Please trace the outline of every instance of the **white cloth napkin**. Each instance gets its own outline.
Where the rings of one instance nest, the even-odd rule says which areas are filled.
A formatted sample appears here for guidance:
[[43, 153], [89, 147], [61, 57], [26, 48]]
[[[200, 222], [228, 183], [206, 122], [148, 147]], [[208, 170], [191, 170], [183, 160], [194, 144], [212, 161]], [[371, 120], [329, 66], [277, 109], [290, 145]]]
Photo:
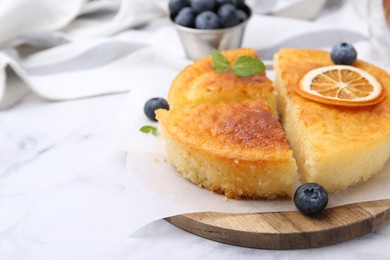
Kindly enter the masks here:
[[161, 8], [161, 0], [97, 0], [93, 1], [81, 0], [54, 1], [49, 0], [6, 0], [0, 2], [0, 101], [5, 87], [5, 68], [9, 66], [38, 94], [48, 99], [59, 100], [77, 98], [129, 90], [130, 79], [127, 75], [126, 66], [132, 53], [149, 44], [149, 34], [146, 38], [139, 29], [125, 38], [119, 34], [131, 28], [144, 25], [156, 17], [163, 16], [167, 13]]
[[[2, 101], [6, 82], [6, 66], [11, 67], [35, 93], [49, 100], [64, 100], [117, 92], [127, 91], [134, 87], [133, 73], [130, 68], [135, 62], [133, 56], [146, 47], [152, 47], [161, 50], [161, 55], [184, 56], [182, 48], [167, 18], [167, 0], [71, 0], [63, 1], [41, 0], [0, 0], [0, 102]], [[254, 13], [298, 18], [311, 19], [318, 16], [326, 0], [247, 0]], [[268, 23], [266, 29], [263, 23], [258, 25], [261, 30], [257, 30], [263, 37], [257, 38], [247, 36], [246, 44], [257, 49], [266, 47], [267, 59], [282, 43], [276, 41], [290, 37], [297, 33], [303, 33], [305, 29], [290, 30], [291, 22], [281, 19], [281, 23]], [[319, 42], [325, 37], [327, 41], [323, 44], [314, 44], [313, 47], [323, 47], [330, 44], [331, 38], [322, 36], [316, 40], [310, 34], [301, 39], [296, 39], [292, 43], [299, 44], [312, 40]], [[358, 36], [354, 35], [351, 40], [356, 40]], [[343, 33], [339, 31], [338, 39]], [[274, 31], [279, 31], [277, 36]]]

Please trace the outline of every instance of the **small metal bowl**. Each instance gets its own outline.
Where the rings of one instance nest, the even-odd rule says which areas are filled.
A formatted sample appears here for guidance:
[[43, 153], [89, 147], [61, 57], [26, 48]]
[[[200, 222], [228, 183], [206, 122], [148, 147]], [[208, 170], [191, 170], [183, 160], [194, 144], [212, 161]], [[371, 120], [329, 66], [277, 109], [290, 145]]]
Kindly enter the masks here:
[[250, 18], [252, 13], [248, 6], [244, 11], [248, 14], [248, 18], [236, 26], [227, 28], [206, 30], [184, 27], [175, 23], [171, 16], [171, 21], [172, 21], [178, 33], [185, 51], [187, 58], [193, 60], [197, 60], [206, 56], [210, 54], [212, 49], [223, 50], [233, 49], [241, 47], [246, 25]]

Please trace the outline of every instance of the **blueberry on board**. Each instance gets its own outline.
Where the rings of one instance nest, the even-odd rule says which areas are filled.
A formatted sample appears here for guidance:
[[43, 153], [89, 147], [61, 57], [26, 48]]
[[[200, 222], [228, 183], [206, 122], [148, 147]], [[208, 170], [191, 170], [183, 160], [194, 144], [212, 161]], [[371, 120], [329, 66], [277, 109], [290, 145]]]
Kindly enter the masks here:
[[239, 18], [239, 20], [240, 22], [245, 21], [248, 17], [247, 13], [242, 10], [237, 10], [237, 14]]
[[350, 65], [354, 63], [356, 61], [357, 57], [357, 53], [355, 49], [351, 44], [343, 42], [343, 43], [336, 44], [331, 50], [331, 57], [332, 61], [336, 64], [345, 65]]
[[190, 0], [191, 6], [193, 8], [194, 12], [199, 13], [206, 11], [209, 11], [214, 10], [217, 4], [216, 5], [216, 0]]
[[308, 183], [300, 186], [296, 191], [293, 198], [295, 206], [304, 214], [309, 215], [314, 215], [318, 214], [327, 206], [328, 200], [328, 194], [326, 190], [320, 185], [316, 183]]
[[214, 12], [210, 11], [204, 11], [196, 16], [195, 23], [195, 28], [200, 29], [216, 29], [220, 28], [220, 26], [219, 17]]
[[157, 121], [155, 113], [155, 109], [156, 110], [161, 108], [169, 110], [169, 106], [167, 101], [163, 98], [159, 97], [154, 97], [156, 98], [152, 98], [147, 101], [144, 106], [144, 112], [147, 117], [153, 121]]
[[231, 4], [235, 6], [237, 6], [237, 4], [236, 0], [216, 0], [218, 6], [220, 6], [224, 4]]
[[193, 28], [195, 27], [195, 18], [196, 16], [193, 10], [189, 7], [184, 7], [186, 8], [181, 9], [174, 21], [175, 23], [180, 25], [183, 26]]
[[237, 10], [233, 5], [229, 4], [225, 4], [221, 6], [220, 6], [217, 12], [220, 19], [221, 26], [226, 28], [227, 27], [231, 27], [236, 25], [240, 23], [240, 20], [238, 15]]
[[190, 0], [170, 0], [168, 4], [168, 6], [171, 17], [176, 17], [176, 16], [180, 11], [182, 9], [185, 7], [189, 7], [190, 5]]

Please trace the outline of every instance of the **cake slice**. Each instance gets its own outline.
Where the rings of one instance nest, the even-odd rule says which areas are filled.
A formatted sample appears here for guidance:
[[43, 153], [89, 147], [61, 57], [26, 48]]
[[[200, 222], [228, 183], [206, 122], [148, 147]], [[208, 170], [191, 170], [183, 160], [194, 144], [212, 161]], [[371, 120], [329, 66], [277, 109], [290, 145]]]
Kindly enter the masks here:
[[274, 117], [264, 101], [260, 99], [240, 102], [208, 103], [201, 104], [195, 107], [190, 106], [183, 108], [173, 108], [168, 111], [161, 109], [155, 111], [159, 122], [165, 142], [168, 159], [185, 178], [198, 185], [213, 191], [225, 194], [228, 198], [265, 198], [270, 199], [278, 197], [291, 197], [297, 168], [288, 145], [285, 134], [280, 124]]
[[[195, 62], [187, 67], [181, 72], [177, 76], [172, 83], [168, 96], [168, 102], [171, 108], [180, 108], [188, 106], [196, 106], [205, 103], [216, 103], [232, 101], [239, 102], [245, 100], [256, 100], [262, 97], [270, 107], [272, 112], [276, 114], [275, 109], [276, 103], [274, 90], [272, 81], [266, 77], [265, 72], [249, 77], [237, 77], [232, 70], [222, 73], [216, 72], [212, 65], [212, 58], [209, 56]], [[256, 52], [252, 49], [247, 49], [243, 48], [233, 50], [223, 51], [222, 54], [228, 59], [231, 65], [240, 56], [248, 56], [257, 57]]]
[[[294, 49], [283, 49], [275, 56], [274, 63], [276, 74], [275, 86], [278, 93], [277, 100], [277, 105], [286, 134], [294, 152], [294, 156], [297, 162], [302, 181], [319, 183], [331, 192], [342, 190], [349, 186], [363, 182], [380, 172], [390, 155], [390, 100], [387, 96], [381, 103], [371, 106], [351, 107], [327, 105], [301, 97], [294, 91], [294, 87], [299, 84], [302, 77], [309, 71], [316, 68], [333, 65], [328, 52], [316, 50]], [[384, 71], [372, 65], [362, 61], [357, 61], [352, 65], [373, 75], [382, 85], [385, 92], [390, 93], [390, 76]]]

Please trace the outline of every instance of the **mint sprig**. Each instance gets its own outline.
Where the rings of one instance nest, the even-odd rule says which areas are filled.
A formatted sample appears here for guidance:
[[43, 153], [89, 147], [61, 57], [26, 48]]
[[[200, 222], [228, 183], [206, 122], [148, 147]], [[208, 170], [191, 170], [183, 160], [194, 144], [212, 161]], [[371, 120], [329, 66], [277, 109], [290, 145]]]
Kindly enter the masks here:
[[146, 126], [142, 126], [139, 130], [144, 133], [150, 133], [154, 135], [155, 136], [159, 135], [158, 134], [158, 130], [157, 127], [148, 125], [144, 125]]
[[243, 77], [252, 76], [260, 73], [265, 70], [265, 66], [262, 61], [255, 57], [244, 55], [237, 58], [233, 65], [230, 64], [228, 60], [224, 57], [222, 53], [214, 49], [212, 51], [212, 67], [218, 72], [225, 72], [232, 68], [235, 75], [239, 77]]
[[214, 49], [212, 51], [212, 67], [218, 72], [225, 72], [230, 69], [230, 64], [228, 60], [223, 55], [223, 54]]

